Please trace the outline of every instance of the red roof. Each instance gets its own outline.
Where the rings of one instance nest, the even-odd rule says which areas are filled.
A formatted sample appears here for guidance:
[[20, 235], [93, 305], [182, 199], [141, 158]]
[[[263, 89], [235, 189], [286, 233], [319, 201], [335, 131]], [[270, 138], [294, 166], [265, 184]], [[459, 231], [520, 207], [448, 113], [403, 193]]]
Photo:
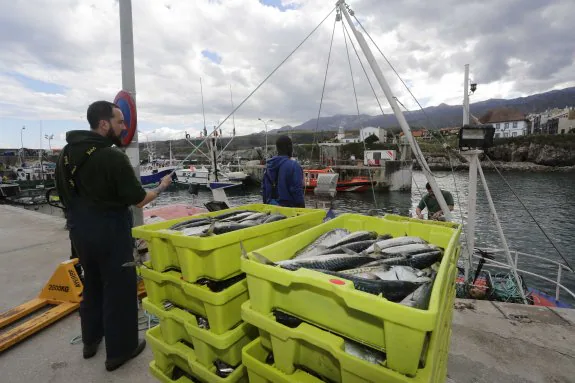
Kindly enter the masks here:
[[480, 118], [480, 122], [484, 124], [491, 123], [495, 123], [517, 121], [522, 121], [526, 119], [526, 115], [518, 110], [517, 109], [507, 108], [504, 107], [491, 110], [486, 113]]

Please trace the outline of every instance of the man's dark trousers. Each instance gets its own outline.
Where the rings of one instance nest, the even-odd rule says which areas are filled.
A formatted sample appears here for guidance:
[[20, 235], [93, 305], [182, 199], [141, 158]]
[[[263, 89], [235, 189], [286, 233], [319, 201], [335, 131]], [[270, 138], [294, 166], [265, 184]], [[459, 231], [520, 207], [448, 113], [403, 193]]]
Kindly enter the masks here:
[[131, 235], [132, 217], [129, 208], [102, 211], [77, 201], [69, 212], [70, 236], [76, 250], [84, 272], [84, 280], [83, 299], [80, 306], [80, 310], [83, 344], [91, 345], [105, 337], [107, 359], [121, 358], [129, 355], [137, 348], [138, 340], [137, 276], [134, 267], [123, 267], [123, 263], [133, 261], [133, 240]]

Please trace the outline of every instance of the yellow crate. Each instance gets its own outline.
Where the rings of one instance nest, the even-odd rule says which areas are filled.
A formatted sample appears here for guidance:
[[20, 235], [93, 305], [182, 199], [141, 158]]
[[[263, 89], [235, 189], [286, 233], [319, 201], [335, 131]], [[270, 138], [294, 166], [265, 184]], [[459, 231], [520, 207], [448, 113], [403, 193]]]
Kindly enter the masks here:
[[212, 383], [234, 383], [238, 382], [247, 383], [248, 381], [246, 371], [244, 365], [239, 365], [227, 378], [222, 378], [217, 375], [215, 366], [207, 367], [203, 365], [198, 361], [194, 350], [181, 343], [174, 345], [169, 345], [164, 342], [161, 337], [160, 329], [156, 327], [146, 331], [146, 340], [150, 345], [154, 356], [154, 360], [150, 365], [150, 371], [160, 381], [166, 383], [178, 382], [179, 383], [192, 383], [191, 379], [184, 377], [174, 380], [172, 378], [173, 371], [176, 366], [192, 377], [203, 382]]
[[197, 357], [198, 361], [205, 366], [211, 366], [216, 359], [220, 360], [231, 365], [238, 365], [241, 361], [241, 352], [242, 348], [258, 336], [257, 329], [248, 323], [242, 323], [229, 331], [221, 335], [217, 335], [209, 330], [200, 328], [197, 323], [197, 318], [192, 314], [184, 310], [177, 308], [166, 309], [150, 302], [147, 297], [142, 300], [143, 308], [160, 319], [160, 326], [162, 338], [168, 345], [173, 345], [183, 340], [192, 345]]
[[249, 299], [245, 278], [220, 292], [213, 292], [206, 286], [183, 281], [180, 272], [172, 271], [161, 273], [145, 267], [140, 267], [140, 273], [144, 281], [148, 299], [152, 303], [161, 307], [165, 300], [183, 309], [188, 310], [207, 319], [211, 330], [214, 334], [221, 335], [228, 331], [236, 325], [241, 322], [241, 304]]
[[[273, 352], [274, 367], [264, 365], [259, 367], [267, 370], [267, 380], [276, 382], [268, 376], [272, 372], [280, 372], [288, 377], [287, 381], [296, 381], [294, 375], [298, 373], [298, 368], [304, 367], [307, 371], [311, 371], [331, 382], [346, 383], [439, 383], [445, 381], [447, 369], [447, 358], [450, 336], [450, 327], [447, 321], [450, 317], [446, 315], [443, 319], [439, 330], [433, 333], [429, 340], [429, 349], [425, 365], [415, 375], [410, 377], [399, 373], [379, 364], [375, 364], [359, 358], [346, 352], [344, 338], [304, 322], [295, 328], [291, 328], [275, 321], [273, 314], [266, 315], [258, 313], [250, 308], [250, 302], [246, 302], [242, 307], [242, 315], [244, 320], [259, 328], [260, 334], [258, 341], [265, 350], [265, 356], [259, 351], [260, 361], [264, 360], [269, 351]], [[247, 349], [254, 347], [252, 343], [243, 350], [243, 361], [251, 378], [253, 368], [246, 358]], [[266, 372], [259, 375], [266, 376]]]
[[[133, 237], [142, 239], [147, 241], [153, 270], [163, 271], [173, 268], [181, 270], [185, 280], [194, 282], [203, 277], [215, 280], [223, 280], [240, 273], [240, 259], [241, 253], [240, 240], [247, 251], [254, 250], [298, 233], [321, 223], [327, 213], [322, 209], [289, 208], [263, 204], [249, 204], [224, 210], [180, 218], [147, 225], [139, 226], [132, 229]], [[281, 213], [288, 217], [287, 219], [219, 235], [208, 237], [187, 236], [178, 231], [168, 230], [172, 225], [192, 218], [213, 217], [234, 210], [251, 210], [259, 212]]]
[[[264, 363], [269, 353], [261, 344], [259, 337], [243, 349], [243, 362], [248, 374], [250, 383], [292, 383], [296, 382], [301, 383], [322, 383], [325, 382], [299, 369], [289, 376], [273, 366]], [[189, 383], [187, 382], [178, 382], [181, 383]]]
[[395, 237], [408, 235], [417, 236], [445, 249], [434, 284], [428, 309], [422, 310], [395, 303], [378, 296], [355, 290], [353, 282], [333, 277], [314, 270], [304, 269], [293, 271], [262, 264], [254, 260], [252, 253], [249, 260], [242, 259], [242, 269], [247, 275], [251, 306], [256, 311], [265, 314], [277, 309], [298, 317], [312, 324], [386, 352], [388, 367], [403, 374], [416, 375], [418, 362], [424, 351], [425, 340], [432, 332], [437, 330], [443, 316], [448, 315], [454, 308], [448, 304], [449, 293], [455, 284], [456, 264], [460, 249], [459, 240], [461, 228], [458, 224], [417, 220], [395, 216], [379, 218], [355, 214], [345, 214], [287, 239], [258, 250], [260, 254], [273, 261], [289, 259], [298, 251], [326, 232], [336, 228], [344, 228], [351, 231], [370, 230], [382, 234], [388, 233]]

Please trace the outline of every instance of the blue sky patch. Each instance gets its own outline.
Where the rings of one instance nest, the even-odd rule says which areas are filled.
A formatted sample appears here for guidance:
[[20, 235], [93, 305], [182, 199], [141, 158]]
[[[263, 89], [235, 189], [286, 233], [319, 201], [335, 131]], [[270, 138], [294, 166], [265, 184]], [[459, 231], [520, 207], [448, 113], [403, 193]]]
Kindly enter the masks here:
[[284, 12], [288, 10], [297, 9], [297, 5], [293, 4], [291, 4], [286, 6], [282, 5], [282, 0], [260, 0], [260, 3], [269, 6], [276, 8], [283, 12]]
[[53, 94], [62, 94], [68, 89], [61, 85], [34, 79], [19, 73], [15, 72], [10, 72], [6, 75], [15, 79], [27, 88], [33, 91], [37, 92]]
[[222, 60], [221, 56], [218, 53], [207, 50], [204, 50], [201, 52], [203, 56], [207, 58], [211, 61], [216, 64], [220, 64]]

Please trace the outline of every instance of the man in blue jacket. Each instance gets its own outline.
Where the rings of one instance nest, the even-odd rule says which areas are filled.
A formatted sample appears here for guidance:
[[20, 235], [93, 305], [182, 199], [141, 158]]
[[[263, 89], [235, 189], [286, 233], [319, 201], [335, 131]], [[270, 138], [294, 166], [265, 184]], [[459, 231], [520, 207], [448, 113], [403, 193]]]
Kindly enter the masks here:
[[293, 152], [293, 146], [290, 138], [284, 135], [277, 138], [276, 145], [278, 155], [267, 161], [262, 183], [262, 195], [264, 203], [289, 207], [305, 207], [304, 194], [303, 170], [297, 161], [291, 160]]

